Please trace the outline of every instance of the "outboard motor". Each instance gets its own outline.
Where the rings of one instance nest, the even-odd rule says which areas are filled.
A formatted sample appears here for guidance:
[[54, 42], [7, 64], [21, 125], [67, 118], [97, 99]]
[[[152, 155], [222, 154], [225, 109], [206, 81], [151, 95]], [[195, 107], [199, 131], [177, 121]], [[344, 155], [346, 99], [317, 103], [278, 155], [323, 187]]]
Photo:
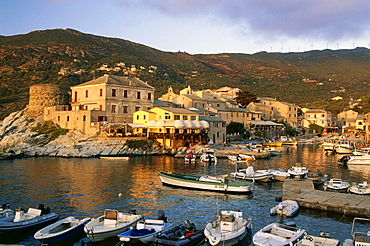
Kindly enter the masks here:
[[167, 222], [167, 217], [165, 216], [165, 212], [163, 210], [159, 210], [158, 213], [158, 220], [163, 220], [166, 224]]
[[42, 215], [49, 214], [50, 212], [50, 208], [49, 207], [45, 208], [44, 205], [45, 204], [39, 204], [37, 209], [40, 209], [42, 211], [41, 214]]
[[286, 228], [286, 229], [293, 230], [295, 227], [296, 229], [296, 223], [294, 222], [287, 222], [286, 224], [285, 222]]
[[1, 207], [3, 210], [8, 209], [10, 208], [10, 204], [8, 203], [6, 203], [1, 206]]
[[188, 232], [192, 232], [196, 230], [196, 226], [189, 220], [184, 220], [185, 230], [186, 231]]
[[136, 209], [131, 209], [127, 212], [130, 214], [135, 215], [138, 213], [136, 213]]

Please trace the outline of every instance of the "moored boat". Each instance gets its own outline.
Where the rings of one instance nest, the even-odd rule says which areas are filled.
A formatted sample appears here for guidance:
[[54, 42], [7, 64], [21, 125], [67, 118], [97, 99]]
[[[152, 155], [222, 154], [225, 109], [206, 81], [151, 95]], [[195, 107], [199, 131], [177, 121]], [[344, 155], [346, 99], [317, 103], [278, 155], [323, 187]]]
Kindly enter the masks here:
[[347, 192], [348, 189], [351, 185], [352, 184], [348, 181], [344, 181], [341, 179], [330, 179], [329, 181], [325, 181], [323, 185], [323, 189], [325, 190], [329, 190], [343, 192]]
[[134, 210], [127, 213], [120, 212], [117, 210], [109, 209], [104, 210], [104, 214], [96, 218], [94, 218], [89, 222], [86, 225], [84, 229], [90, 241], [95, 242], [102, 241], [110, 237], [113, 237], [127, 230], [131, 227], [136, 225], [137, 222], [142, 220], [144, 216], [136, 214]]
[[195, 162], [196, 158], [195, 154], [193, 153], [194, 149], [187, 149], [186, 154], [184, 158], [185, 162]]
[[84, 228], [85, 224], [91, 220], [91, 218], [77, 219], [72, 216], [70, 216], [65, 218], [47, 226], [41, 229], [34, 234], [34, 238], [44, 244], [59, 242], [67, 240], [79, 234], [79, 235], [84, 234]]
[[366, 182], [358, 183], [352, 183], [352, 184], [348, 189], [349, 192], [352, 193], [362, 195], [369, 195], [370, 193], [370, 185], [365, 181]]
[[287, 217], [289, 217], [293, 216], [298, 212], [299, 208], [299, 206], [297, 202], [292, 200], [286, 200], [281, 202], [272, 208], [270, 210], [270, 214], [273, 215], [277, 214], [279, 215], [283, 215]]
[[217, 163], [217, 158], [214, 153], [215, 152], [210, 151], [206, 151], [208, 152], [203, 153], [200, 157], [201, 162], [210, 162]]
[[184, 220], [183, 224], [177, 225], [155, 236], [153, 240], [153, 245], [179, 246], [190, 245], [198, 245], [205, 238], [203, 229], [197, 229], [195, 225], [189, 220]]
[[126, 231], [117, 235], [120, 241], [118, 245], [122, 245], [125, 243], [130, 243], [134, 244], [141, 243], [147, 244], [152, 242], [156, 236], [169, 230], [173, 225], [172, 223], [168, 223], [163, 210], [158, 210], [158, 219], [146, 219], [142, 221], [138, 221], [135, 228]]
[[208, 241], [212, 246], [219, 245], [233, 245], [237, 244], [245, 238], [251, 232], [252, 218], [247, 219], [243, 218], [243, 213], [238, 211], [222, 211], [221, 214], [216, 217], [210, 222], [206, 226], [204, 230], [204, 234]]
[[303, 239], [306, 234], [305, 230], [298, 228], [294, 226], [276, 223], [271, 223], [258, 231], [253, 237], [253, 241], [254, 245], [259, 246], [270, 246], [297, 245], [297, 243]]
[[[350, 239], [346, 239], [343, 244], [343, 246], [370, 246], [370, 232], [368, 228], [369, 228], [370, 220], [369, 218], [365, 218], [355, 217], [353, 220], [352, 224], [351, 233], [352, 238]], [[359, 225], [364, 224], [367, 225], [364, 227]]]
[[28, 232], [26, 233], [34, 232], [43, 227], [56, 221], [60, 217], [55, 213], [50, 213], [50, 208], [44, 208], [44, 204], [40, 204], [37, 208], [28, 208], [27, 212], [20, 208], [16, 209], [15, 214], [11, 216], [0, 218], [0, 236], [8, 237], [11, 234], [22, 232]]
[[297, 243], [297, 246], [336, 246], [340, 245], [340, 240], [332, 238], [324, 237], [320, 236], [308, 235], [309, 234], [305, 235], [303, 239]]
[[291, 167], [292, 168], [289, 168], [287, 172], [292, 176], [290, 177], [296, 178], [294, 177], [298, 177], [305, 178], [308, 173], [308, 169], [306, 167], [302, 167], [301, 164], [297, 163], [296, 165]]
[[253, 168], [253, 166], [250, 166], [246, 169], [239, 169], [238, 171], [230, 173], [230, 176], [235, 178], [252, 181], [254, 182], [256, 181], [263, 182], [267, 182], [272, 180], [273, 176], [273, 174], [268, 172], [263, 173], [261, 172], [255, 172]]
[[276, 181], [280, 181], [281, 182], [285, 181], [289, 176], [290, 178], [290, 174], [284, 171], [283, 169], [279, 168], [278, 169], [278, 170], [273, 169], [261, 170], [256, 170], [257, 173], [269, 173], [273, 175], [272, 179]]
[[230, 181], [225, 177], [219, 178], [221, 177], [216, 177], [204, 175], [195, 175], [170, 172], [163, 171], [158, 173], [162, 183], [166, 185], [186, 188], [193, 189], [215, 191], [231, 193], [251, 193], [253, 186], [253, 182], [240, 182]]
[[361, 156], [349, 156], [349, 158], [346, 163], [348, 165], [370, 165], [370, 155], [363, 155]]

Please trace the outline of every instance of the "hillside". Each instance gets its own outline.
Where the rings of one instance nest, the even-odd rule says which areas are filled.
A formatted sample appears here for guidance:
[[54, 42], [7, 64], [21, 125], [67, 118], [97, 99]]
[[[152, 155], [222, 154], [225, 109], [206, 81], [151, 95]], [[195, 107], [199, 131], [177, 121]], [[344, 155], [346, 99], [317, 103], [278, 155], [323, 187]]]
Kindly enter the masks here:
[[58, 84], [67, 88], [107, 73], [118, 75], [136, 76], [152, 85], [156, 88], [156, 98], [165, 93], [170, 84], [176, 91], [190, 84], [194, 89], [217, 88], [223, 86], [237, 87], [251, 92], [259, 96], [268, 96], [303, 106], [308, 106], [315, 102], [319, 104], [329, 104], [328, 100], [335, 96], [342, 96], [347, 103], [351, 97], [356, 98], [362, 97], [370, 94], [370, 50], [363, 48], [358, 48], [351, 50], [329, 50], [294, 53], [272, 53], [262, 52], [254, 54], [220, 54], [206, 55], [202, 54], [192, 55], [182, 52], [164, 52], [136, 43], [116, 38], [109, 38], [87, 34], [71, 29], [55, 29], [51, 30], [35, 31], [24, 35], [0, 36], [0, 105], [2, 113], [1, 118], [13, 111], [23, 108], [27, 103], [28, 89], [30, 84], [51, 83]]

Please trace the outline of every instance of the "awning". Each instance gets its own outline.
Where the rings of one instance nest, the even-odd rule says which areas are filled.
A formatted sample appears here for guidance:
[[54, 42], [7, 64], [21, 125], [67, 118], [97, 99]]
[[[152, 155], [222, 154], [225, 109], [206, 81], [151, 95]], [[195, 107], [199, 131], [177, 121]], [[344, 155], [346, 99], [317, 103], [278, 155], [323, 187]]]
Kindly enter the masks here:
[[148, 127], [142, 124], [140, 124], [128, 123], [127, 125], [132, 127], [133, 128], [146, 128]]
[[148, 127], [153, 128], [161, 128], [165, 127], [170, 128], [172, 127], [178, 129], [205, 129], [209, 128], [209, 123], [206, 121], [201, 121], [183, 120], [185, 121], [179, 120], [170, 120], [166, 121], [160, 120], [158, 121], [152, 120], [148, 122]]
[[246, 122], [254, 125], [269, 126], [284, 126], [283, 124], [277, 123], [270, 121], [259, 121], [249, 120], [251, 121], [246, 121]]

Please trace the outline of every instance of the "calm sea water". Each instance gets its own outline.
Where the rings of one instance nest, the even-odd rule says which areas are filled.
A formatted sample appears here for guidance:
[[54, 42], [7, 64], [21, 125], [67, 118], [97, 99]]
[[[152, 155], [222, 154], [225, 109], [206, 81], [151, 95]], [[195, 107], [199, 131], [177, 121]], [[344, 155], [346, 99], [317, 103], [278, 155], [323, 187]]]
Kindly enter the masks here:
[[[329, 231], [332, 238], [336, 238], [342, 241], [350, 236], [352, 217], [345, 215], [325, 212], [302, 208], [297, 216], [287, 219], [269, 215], [270, 208], [276, 204], [275, 198], [282, 195], [282, 182], [276, 182], [262, 184], [256, 183], [253, 193], [249, 195], [232, 195], [214, 192], [207, 192], [173, 188], [162, 186], [157, 172], [162, 170], [194, 174], [225, 175], [235, 170], [235, 166], [226, 159], [219, 159], [217, 165], [202, 164], [198, 161], [194, 164], [185, 164], [182, 158], [177, 158], [166, 156], [133, 157], [130, 161], [72, 158], [59, 158], [43, 157], [19, 159], [0, 162], [0, 204], [9, 202], [13, 208], [20, 206], [25, 208], [36, 206], [41, 202], [63, 218], [68, 216], [83, 217], [96, 217], [102, 214], [105, 209], [110, 208], [125, 211], [133, 209], [147, 217], [156, 217], [158, 210], [164, 210], [169, 220], [175, 223], [182, 223], [184, 219], [189, 219], [199, 227], [203, 226], [215, 216], [217, 210], [241, 210], [245, 217], [251, 217], [253, 221], [253, 232], [272, 222], [282, 222], [295, 221], [298, 227], [304, 228], [309, 234], [318, 235], [320, 231]], [[282, 147], [283, 155], [267, 159], [258, 159], [254, 164], [254, 169], [281, 168], [286, 170], [298, 162], [312, 171], [320, 170], [334, 177], [356, 181], [369, 180], [370, 170], [349, 170], [338, 165], [339, 155], [325, 155], [319, 147], [312, 145], [300, 145], [296, 147]], [[20, 235], [19, 243], [27, 245], [41, 245], [30, 235]], [[110, 240], [88, 245], [114, 245], [119, 239], [114, 238]], [[74, 245], [82, 245], [79, 241]]]

